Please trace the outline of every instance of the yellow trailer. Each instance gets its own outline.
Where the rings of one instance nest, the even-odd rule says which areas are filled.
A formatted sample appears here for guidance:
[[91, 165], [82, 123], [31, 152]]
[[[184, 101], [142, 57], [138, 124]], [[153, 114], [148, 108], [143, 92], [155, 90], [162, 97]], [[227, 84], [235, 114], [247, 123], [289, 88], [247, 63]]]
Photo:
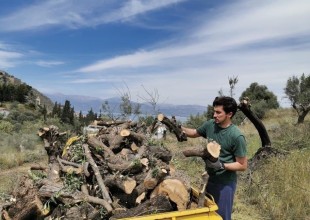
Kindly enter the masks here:
[[[205, 197], [204, 207], [200, 208], [192, 209], [181, 211], [175, 211], [156, 214], [151, 214], [151, 215], [132, 217], [128, 218], [124, 218], [121, 220], [222, 220], [221, 216], [219, 216], [216, 212], [218, 209], [218, 207], [214, 201], [214, 200], [207, 197]], [[199, 193], [197, 189], [193, 188], [192, 189], [193, 197], [198, 198]]]

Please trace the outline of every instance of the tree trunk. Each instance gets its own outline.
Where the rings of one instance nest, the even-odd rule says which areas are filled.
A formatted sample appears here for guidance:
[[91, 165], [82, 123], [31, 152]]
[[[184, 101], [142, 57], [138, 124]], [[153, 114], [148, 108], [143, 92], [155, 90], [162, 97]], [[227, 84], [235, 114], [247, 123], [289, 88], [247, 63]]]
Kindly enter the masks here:
[[298, 119], [297, 124], [302, 124], [303, 123], [305, 118], [309, 111], [310, 110], [305, 110], [307, 111], [300, 111], [302, 112], [298, 115]]
[[271, 146], [271, 142], [268, 134], [266, 129], [264, 125], [261, 121], [251, 110], [247, 99], [243, 99], [238, 106], [238, 107], [249, 119], [253, 124], [257, 130], [258, 132], [262, 143], [262, 147], [269, 147]]

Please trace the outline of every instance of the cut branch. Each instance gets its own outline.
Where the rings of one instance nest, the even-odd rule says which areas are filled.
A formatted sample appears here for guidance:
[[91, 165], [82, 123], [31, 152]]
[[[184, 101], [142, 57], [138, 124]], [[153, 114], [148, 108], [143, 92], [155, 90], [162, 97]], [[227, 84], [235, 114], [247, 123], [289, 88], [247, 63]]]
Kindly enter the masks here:
[[104, 182], [100, 173], [97, 165], [93, 159], [91, 155], [91, 153], [87, 144], [83, 144], [83, 146], [87, 160], [91, 166], [94, 171], [94, 173], [96, 177], [97, 181], [102, 192], [103, 198], [110, 203], [112, 203], [112, 199], [110, 198], [109, 193], [107, 189], [104, 184]]
[[162, 114], [160, 114], [157, 116], [158, 120], [168, 127], [170, 131], [172, 131], [175, 135], [176, 137], [179, 142], [186, 141], [187, 141], [187, 138], [185, 134], [181, 129], [180, 127], [176, 125], [177, 124], [173, 122], [164, 115]]

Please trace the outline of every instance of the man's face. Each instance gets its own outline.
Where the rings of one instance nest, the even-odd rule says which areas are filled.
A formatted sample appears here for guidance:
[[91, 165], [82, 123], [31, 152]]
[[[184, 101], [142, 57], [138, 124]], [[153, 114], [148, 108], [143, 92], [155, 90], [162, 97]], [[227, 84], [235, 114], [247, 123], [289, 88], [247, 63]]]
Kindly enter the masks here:
[[228, 120], [230, 120], [232, 113], [225, 114], [227, 113], [223, 110], [223, 106], [221, 105], [219, 106], [214, 106], [214, 113], [213, 118], [214, 116], [215, 123], [220, 124], [221, 124], [227, 121]]

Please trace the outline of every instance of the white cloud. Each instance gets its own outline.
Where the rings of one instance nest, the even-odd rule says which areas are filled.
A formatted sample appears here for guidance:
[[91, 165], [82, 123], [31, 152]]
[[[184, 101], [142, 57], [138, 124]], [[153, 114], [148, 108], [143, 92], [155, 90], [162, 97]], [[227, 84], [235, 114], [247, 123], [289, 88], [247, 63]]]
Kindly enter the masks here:
[[1, 68], [5, 68], [14, 67], [19, 58], [20, 58], [24, 55], [18, 52], [10, 51], [6, 51], [0, 50], [0, 64]]
[[47, 67], [51, 67], [66, 64], [62, 61], [48, 61], [40, 60], [36, 62], [35, 62], [38, 66]]
[[91, 27], [111, 22], [123, 21], [133, 17], [150, 11], [159, 9], [186, 0], [130, 0], [124, 1], [108, 0], [104, 1], [98, 0], [90, 0], [86, 1], [82, 0], [50, 0], [48, 1], [39, 1], [35, 4], [32, 4], [27, 7], [22, 8], [10, 14], [0, 17], [0, 31], [21, 31], [52, 26], [65, 26], [70, 28], [87, 27]]
[[[186, 31], [186, 35], [181, 35], [177, 42], [150, 50], [138, 51], [108, 59], [101, 60], [77, 70], [83, 72], [120, 76], [121, 73], [130, 88], [135, 88], [137, 94], [141, 88], [141, 84], [151, 88], [158, 88], [161, 93], [177, 102], [207, 103], [206, 98], [210, 102], [221, 88], [228, 88], [228, 76], [239, 76], [239, 82], [237, 86], [239, 94], [254, 81], [265, 85], [277, 95], [280, 100], [283, 95], [283, 89], [288, 78], [293, 75], [297, 75], [308, 70], [310, 66], [309, 60], [310, 54], [309, 45], [310, 27], [307, 23], [310, 19], [310, 8], [307, 0], [293, 1], [283, 0], [281, 1], [237, 1], [223, 8], [217, 9], [219, 13], [214, 13], [214, 17], [202, 20], [201, 25], [190, 31]], [[124, 73], [131, 73], [130, 77]]]

